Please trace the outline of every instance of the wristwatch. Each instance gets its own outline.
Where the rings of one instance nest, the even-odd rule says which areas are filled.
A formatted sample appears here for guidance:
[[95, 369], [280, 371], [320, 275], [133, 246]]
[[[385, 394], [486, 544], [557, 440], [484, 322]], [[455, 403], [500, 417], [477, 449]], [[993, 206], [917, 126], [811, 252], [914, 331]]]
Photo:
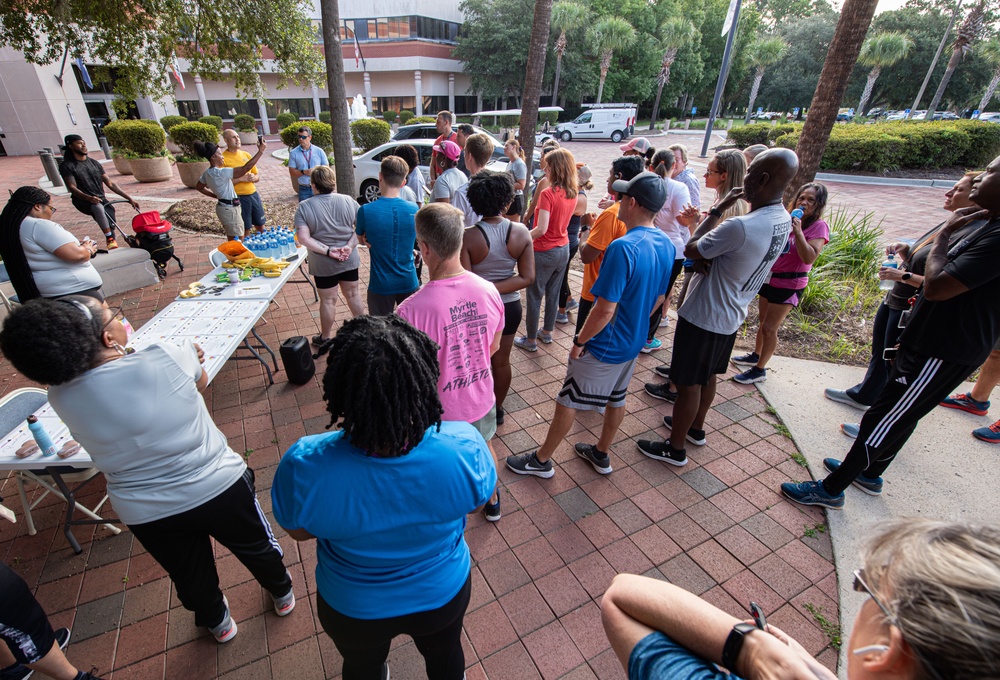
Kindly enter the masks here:
[[736, 672], [736, 663], [743, 645], [746, 636], [753, 631], [759, 630], [755, 625], [742, 622], [735, 625], [726, 640], [722, 655], [722, 665], [727, 669], [734, 673]]
[[722, 212], [717, 209], [716, 207], [712, 207], [709, 211], [709, 215], [717, 218], [721, 218], [722, 216]]
[[572, 343], [575, 347], [584, 348], [586, 343], [582, 343], [578, 341], [578, 336], [574, 336], [572, 340]]
[[906, 272], [901, 275], [901, 280], [903, 281], [907, 281], [912, 277], [912, 273], [910, 272]]

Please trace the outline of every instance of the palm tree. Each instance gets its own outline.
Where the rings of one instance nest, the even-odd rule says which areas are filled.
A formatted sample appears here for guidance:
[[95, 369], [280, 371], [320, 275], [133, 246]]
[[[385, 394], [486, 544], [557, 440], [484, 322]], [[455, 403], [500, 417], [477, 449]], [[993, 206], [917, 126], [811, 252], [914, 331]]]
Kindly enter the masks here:
[[994, 38], [989, 41], [982, 44], [977, 50], [978, 56], [987, 64], [993, 68], [993, 75], [981, 101], [978, 108], [980, 112], [985, 111], [986, 107], [992, 99], [1000, 82], [1000, 39]]
[[956, 31], [956, 38], [952, 48], [952, 54], [947, 65], [946, 70], [924, 117], [925, 120], [932, 120], [949, 82], [959, 63], [972, 48], [973, 44], [982, 32], [986, 10], [986, 0], [980, 0], [971, 10], [962, 24]]
[[603, 19], [594, 26], [592, 33], [591, 42], [595, 44], [600, 57], [600, 77], [599, 86], [596, 103], [602, 102], [603, 89], [613, 56], [614, 51], [626, 48], [636, 41], [636, 30], [625, 20], [618, 17], [608, 17]]
[[334, 162], [337, 192], [349, 196], [355, 196], [353, 164], [348, 162], [352, 157], [352, 141], [346, 103], [347, 99], [340, 30], [339, 4], [337, 0], [324, 0], [321, 4], [322, 29], [324, 44], [324, 51], [330, 106], [334, 158]]
[[552, 0], [536, 0], [535, 4], [523, 93], [520, 105], [521, 113], [519, 128], [519, 138], [527, 159], [532, 159], [538, 116], [538, 110], [545, 65], [552, 10]]
[[862, 47], [858, 60], [862, 65], [872, 67], [867, 80], [858, 108], [858, 116], [864, 116], [875, 83], [883, 67], [891, 67], [906, 57], [914, 42], [904, 33], [889, 31], [876, 34], [867, 38]]
[[559, 31], [560, 35], [555, 44], [557, 58], [552, 97], [552, 106], [557, 105], [557, 100], [560, 80], [562, 59], [567, 47], [566, 33], [582, 27], [587, 24], [590, 18], [589, 10], [584, 6], [570, 0], [562, 0], [553, 5], [551, 16], [551, 28]]
[[749, 123], [754, 104], [758, 94], [761, 82], [767, 68], [780, 60], [787, 49], [787, 44], [780, 36], [760, 37], [749, 46], [749, 61], [755, 72], [748, 106], [745, 118], [745, 123]]
[[672, 18], [666, 20], [660, 27], [658, 33], [659, 44], [663, 52], [660, 71], [657, 77], [658, 88], [654, 103], [649, 128], [650, 132], [654, 130], [663, 89], [669, 82], [671, 68], [677, 56], [679, 49], [687, 44], [695, 34], [695, 27], [688, 19]]

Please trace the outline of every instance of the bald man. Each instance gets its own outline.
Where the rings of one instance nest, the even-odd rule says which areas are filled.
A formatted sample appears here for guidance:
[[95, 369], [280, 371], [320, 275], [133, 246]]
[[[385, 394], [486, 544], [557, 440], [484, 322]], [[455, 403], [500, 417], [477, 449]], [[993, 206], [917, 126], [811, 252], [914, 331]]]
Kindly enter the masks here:
[[769, 147], [763, 144], [755, 144], [746, 148], [742, 151], [748, 166], [756, 156], [763, 152], [768, 150]]
[[[685, 257], [697, 263], [685, 300], [678, 310], [679, 321], [676, 330], [668, 384], [646, 384], [646, 391], [652, 396], [675, 403], [672, 416], [664, 416], [664, 424], [671, 432], [669, 440], [662, 442], [639, 440], [638, 447], [644, 455], [679, 467], [687, 463], [685, 441], [700, 447], [706, 444], [704, 421], [716, 394], [716, 375], [726, 372], [737, 331], [746, 318], [748, 306], [768, 277], [772, 265], [782, 252], [790, 232], [791, 218], [781, 203], [783, 192], [799, 167], [797, 156], [789, 149], [771, 149], [758, 155], [750, 165], [742, 187], [735, 188], [714, 208], [696, 230], [684, 251]], [[749, 202], [752, 210], [745, 215], [728, 219], [720, 224], [721, 214], [741, 197]]]
[[[261, 199], [256, 187], [259, 178], [258, 169], [254, 166], [251, 171], [233, 181], [235, 191], [240, 200], [245, 235], [249, 235], [253, 229], [263, 232], [266, 219]], [[226, 129], [222, 134], [227, 147], [223, 152], [224, 167], [240, 168], [253, 156], [247, 152], [240, 149], [241, 141], [237, 132], [231, 129]]]

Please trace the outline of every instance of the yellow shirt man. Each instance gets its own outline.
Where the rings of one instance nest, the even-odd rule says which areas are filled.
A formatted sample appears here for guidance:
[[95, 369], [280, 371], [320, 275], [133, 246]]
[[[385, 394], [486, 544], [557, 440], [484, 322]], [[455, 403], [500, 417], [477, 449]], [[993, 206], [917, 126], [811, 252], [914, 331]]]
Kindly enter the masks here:
[[[235, 193], [239, 196], [244, 196], [251, 195], [257, 192], [255, 182], [258, 177], [258, 171], [255, 165], [251, 171], [234, 182]], [[240, 148], [234, 151], [224, 150], [223, 153], [224, 167], [230, 167], [235, 168], [242, 167], [253, 156]]]

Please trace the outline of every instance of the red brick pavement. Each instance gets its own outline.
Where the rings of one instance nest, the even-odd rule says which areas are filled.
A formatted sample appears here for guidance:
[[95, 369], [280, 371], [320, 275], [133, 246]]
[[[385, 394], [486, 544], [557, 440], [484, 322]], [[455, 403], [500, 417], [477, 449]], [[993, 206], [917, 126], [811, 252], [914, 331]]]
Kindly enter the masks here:
[[[775, 493], [780, 482], [808, 477], [794, 461], [795, 445], [775, 430], [776, 420], [756, 390], [724, 379], [707, 422], [708, 446], [689, 449], [690, 465], [676, 469], [642, 457], [633, 440], [665, 435], [660, 421], [672, 408], [644, 394], [642, 382], [656, 380], [652, 371], [668, 354], [641, 355], [627, 401], [628, 412], [612, 450], [613, 474], [601, 477], [572, 453], [573, 442], [597, 440], [601, 418], [584, 412], [556, 453], [557, 474], [550, 481], [519, 477], [501, 469], [504, 518], [496, 525], [470, 514], [466, 536], [474, 558], [472, 599], [463, 636], [470, 678], [624, 678], [599, 624], [599, 598], [616, 572], [640, 573], [677, 583], [740, 617], [751, 598], [763, 605], [771, 620], [792, 634], [832, 669], [838, 656], [805, 605], [818, 606], [829, 621], [838, 621], [837, 586], [829, 534], [813, 530], [824, 521], [821, 511], [792, 506]], [[278, 531], [299, 596], [298, 611], [281, 620], [268, 611], [268, 597], [226, 550], [218, 548], [218, 569], [241, 632], [232, 643], [220, 647], [193, 625], [193, 616], [180, 606], [164, 573], [127, 531], [115, 537], [100, 527], [74, 530], [85, 551], [74, 557], [58, 527], [63, 507], [47, 498], [35, 512], [38, 535], [27, 537], [22, 524], [0, 523], [0, 556], [26, 579], [56, 624], [74, 627], [69, 659], [108, 678], [339, 678], [340, 657], [317, 623], [315, 605], [315, 544], [298, 544]], [[318, 380], [295, 387], [278, 371], [275, 385], [268, 386], [258, 363], [230, 361], [205, 393], [206, 402], [234, 450], [246, 453], [257, 474], [261, 503], [270, 518], [269, 487], [281, 453], [301, 435], [323, 432], [328, 421]], [[558, 326], [553, 343], [532, 356], [514, 349], [514, 382], [505, 406], [509, 415], [495, 442], [499, 456], [533, 450], [544, 437], [570, 345], [569, 327]], [[179, 290], [208, 271], [207, 254], [220, 239], [177, 231], [175, 247], [189, 269], [180, 275], [174, 267], [164, 283], [118, 296], [133, 324], [140, 326], [171, 301]], [[316, 332], [318, 311], [307, 286], [286, 286], [258, 330], [272, 347], [288, 336]], [[398, 639], [389, 658], [396, 678], [423, 677], [422, 662], [411, 640]], [[0, 159], [0, 175], [6, 188], [36, 181], [40, 173], [37, 159]], [[262, 163], [264, 201], [290, 200], [291, 188], [283, 169], [271, 158]], [[193, 197], [178, 181], [142, 186], [112, 173], [113, 178], [139, 197]], [[57, 198], [58, 218], [76, 233], [94, 232], [65, 198]], [[570, 147], [594, 165], [609, 165], [609, 144], [577, 143]], [[0, 392], [30, 384], [4, 360], [0, 364]], [[934, 212], [926, 198], [909, 206], [914, 215]], [[0, 495], [16, 497], [12, 479], [0, 481]], [[660, 334], [669, 348], [672, 331]], [[94, 487], [84, 502], [101, 493]]]

